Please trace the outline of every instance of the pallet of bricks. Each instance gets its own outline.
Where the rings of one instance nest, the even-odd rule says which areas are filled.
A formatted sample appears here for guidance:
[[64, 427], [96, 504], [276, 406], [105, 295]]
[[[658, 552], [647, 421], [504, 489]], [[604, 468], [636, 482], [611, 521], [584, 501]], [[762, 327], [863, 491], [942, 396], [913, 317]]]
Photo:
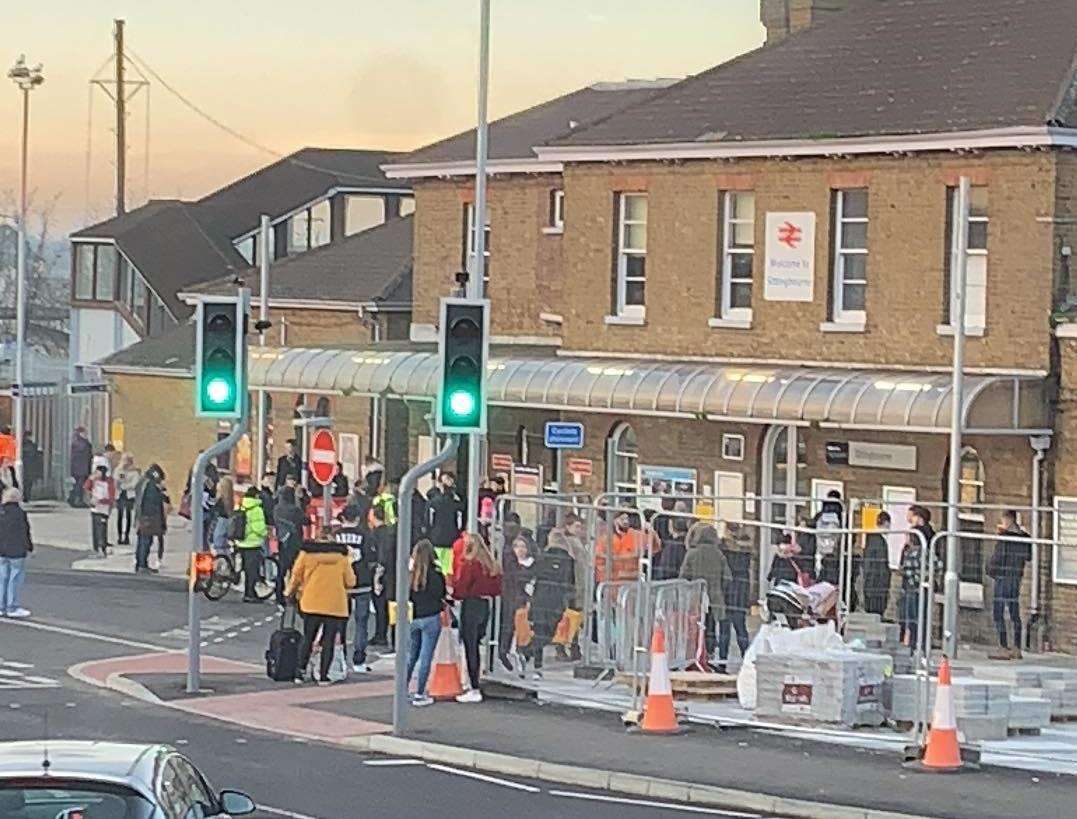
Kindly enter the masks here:
[[1048, 700], [1050, 720], [1058, 722], [1070, 722], [1077, 721], [1077, 670], [1047, 666], [1021, 665], [989, 665], [975, 667], [974, 672], [977, 677], [1004, 681], [1016, 687], [1016, 697]]
[[824, 649], [762, 654], [756, 658], [757, 692], [756, 715], [761, 718], [800, 723], [825, 724], [848, 727], [881, 726], [886, 720], [883, 696], [884, 683], [891, 672], [892, 659], [886, 655], [839, 649]]

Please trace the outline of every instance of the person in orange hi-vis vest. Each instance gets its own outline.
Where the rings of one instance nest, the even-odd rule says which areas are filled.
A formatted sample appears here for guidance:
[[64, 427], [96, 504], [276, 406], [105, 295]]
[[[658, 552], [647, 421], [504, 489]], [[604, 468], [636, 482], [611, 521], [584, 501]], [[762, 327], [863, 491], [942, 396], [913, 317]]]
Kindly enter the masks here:
[[[609, 533], [607, 528], [600, 525], [598, 540], [595, 549], [595, 572], [596, 582], [633, 580], [638, 577], [640, 557], [649, 549], [653, 558], [661, 549], [661, 543], [653, 529], [641, 528], [638, 516], [621, 511], [613, 521], [612, 550], [609, 545]], [[607, 571], [607, 558], [611, 560]]]
[[10, 426], [3, 426], [0, 430], [0, 465], [14, 464], [16, 457], [16, 441]]

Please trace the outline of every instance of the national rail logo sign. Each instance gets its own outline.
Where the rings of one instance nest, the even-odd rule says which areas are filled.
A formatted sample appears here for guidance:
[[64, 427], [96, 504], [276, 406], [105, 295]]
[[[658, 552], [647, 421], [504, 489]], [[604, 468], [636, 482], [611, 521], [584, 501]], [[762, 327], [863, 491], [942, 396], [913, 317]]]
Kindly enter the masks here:
[[767, 212], [766, 217], [766, 238], [764, 276], [764, 299], [768, 301], [809, 302], [813, 300], [815, 241], [815, 212]]

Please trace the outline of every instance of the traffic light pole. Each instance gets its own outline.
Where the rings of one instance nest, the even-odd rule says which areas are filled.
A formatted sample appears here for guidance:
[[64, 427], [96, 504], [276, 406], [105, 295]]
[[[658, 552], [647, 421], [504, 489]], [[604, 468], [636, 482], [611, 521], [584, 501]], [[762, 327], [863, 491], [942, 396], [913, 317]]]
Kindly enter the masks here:
[[[202, 494], [207, 466], [213, 458], [231, 450], [248, 430], [250, 416], [248, 353], [248, 345], [244, 334], [244, 341], [240, 348], [241, 354], [240, 369], [242, 377], [239, 386], [240, 416], [234, 423], [231, 433], [199, 454], [194, 463], [191, 480], [191, 505], [192, 539], [188, 596], [188, 664], [186, 690], [190, 695], [200, 691], [201, 605], [201, 594], [195, 588], [195, 555], [204, 548], [204, 513]], [[240, 288], [238, 292], [241, 316], [247, 316], [250, 304], [250, 289]]]
[[407, 662], [409, 654], [409, 628], [408, 601], [410, 593], [410, 573], [409, 566], [412, 538], [412, 497], [420, 477], [432, 472], [440, 466], [455, 458], [459, 447], [459, 435], [450, 435], [442, 451], [430, 459], [410, 469], [400, 481], [397, 500], [398, 520], [396, 536], [396, 576], [395, 595], [397, 615], [397, 624], [395, 628], [395, 687], [393, 705], [393, 733], [399, 737], [407, 728], [408, 697]]
[[[480, 45], [477, 111], [478, 115], [476, 134], [476, 177], [473, 227], [475, 231], [474, 241], [475, 257], [467, 288], [467, 297], [476, 299], [484, 297], [485, 265], [485, 236], [487, 199], [488, 130], [488, 103], [490, 36], [490, 0], [480, 0]], [[466, 495], [467, 513], [467, 531], [478, 532], [478, 493], [482, 468], [481, 457], [484, 435], [473, 433], [468, 436], [468, 462]], [[485, 371], [481, 377], [488, 377]]]

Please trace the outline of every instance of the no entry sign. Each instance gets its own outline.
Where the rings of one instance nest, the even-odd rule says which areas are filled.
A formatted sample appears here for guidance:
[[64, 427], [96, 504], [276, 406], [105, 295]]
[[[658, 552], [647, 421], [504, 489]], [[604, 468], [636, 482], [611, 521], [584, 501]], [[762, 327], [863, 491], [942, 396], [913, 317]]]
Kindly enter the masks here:
[[332, 433], [324, 429], [317, 431], [311, 439], [309, 457], [311, 475], [320, 485], [325, 486], [331, 483], [336, 471], [338, 459], [334, 439]]

